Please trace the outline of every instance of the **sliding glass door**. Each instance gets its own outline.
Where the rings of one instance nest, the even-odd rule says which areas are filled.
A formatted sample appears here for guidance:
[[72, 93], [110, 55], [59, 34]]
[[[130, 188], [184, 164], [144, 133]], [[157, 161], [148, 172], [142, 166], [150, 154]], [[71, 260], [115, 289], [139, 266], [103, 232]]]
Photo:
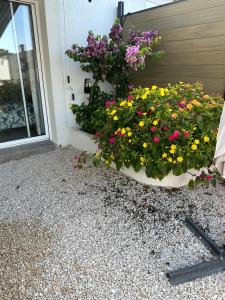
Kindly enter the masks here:
[[47, 122], [44, 110], [43, 91], [41, 90], [40, 73], [37, 56], [34, 26], [32, 16], [32, 5], [21, 3], [16, 1], [0, 0], [0, 148], [2, 146], [24, 142], [28, 142], [42, 138], [47, 137]]

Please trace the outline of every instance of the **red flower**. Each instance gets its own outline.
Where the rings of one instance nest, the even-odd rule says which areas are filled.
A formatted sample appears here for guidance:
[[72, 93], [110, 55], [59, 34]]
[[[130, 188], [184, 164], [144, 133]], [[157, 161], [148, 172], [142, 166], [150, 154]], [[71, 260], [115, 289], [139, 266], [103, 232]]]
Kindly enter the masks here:
[[213, 176], [209, 175], [207, 177], [208, 182], [209, 180], [210, 182], [213, 178]]
[[164, 126], [163, 125], [162, 130], [167, 131], [170, 129], [166, 126]]
[[109, 100], [108, 99], [105, 103], [106, 108], [109, 108], [111, 104]]
[[188, 138], [189, 136], [189, 132], [187, 131], [184, 132], [185, 138]]
[[143, 114], [143, 112], [139, 111], [137, 113], [138, 116], [142, 116]]
[[150, 130], [152, 131], [150, 132], [154, 132], [158, 129], [154, 126], [153, 127], [152, 126]]
[[117, 100], [113, 99], [112, 98], [111, 105], [115, 105], [116, 101]]
[[154, 137], [153, 140], [156, 144], [157, 143], [160, 141], [160, 138], [158, 137]]
[[132, 101], [133, 100], [133, 96], [129, 95], [127, 98], [128, 101]]
[[98, 133], [97, 131], [95, 134], [96, 137], [99, 137], [100, 135], [99, 131]]

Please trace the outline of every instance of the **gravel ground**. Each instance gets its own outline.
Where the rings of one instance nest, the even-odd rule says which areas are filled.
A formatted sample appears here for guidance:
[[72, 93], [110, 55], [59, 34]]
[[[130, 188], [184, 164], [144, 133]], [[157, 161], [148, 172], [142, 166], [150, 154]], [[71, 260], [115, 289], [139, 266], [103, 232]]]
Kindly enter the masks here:
[[186, 215], [190, 215], [204, 226], [210, 234], [221, 246], [225, 241], [225, 188], [220, 185], [217, 189], [209, 188], [199, 188], [192, 191], [187, 189], [171, 190], [144, 186], [112, 170], [101, 168], [86, 167], [80, 171], [73, 171], [72, 161], [76, 151], [71, 147], [0, 165], [0, 300], [36, 299], [55, 300], [67, 299], [86, 300], [147, 300], [225, 299], [225, 272], [204, 279], [174, 287], [170, 285], [165, 275], [167, 271], [210, 259], [211, 255], [187, 229], [182, 221]]

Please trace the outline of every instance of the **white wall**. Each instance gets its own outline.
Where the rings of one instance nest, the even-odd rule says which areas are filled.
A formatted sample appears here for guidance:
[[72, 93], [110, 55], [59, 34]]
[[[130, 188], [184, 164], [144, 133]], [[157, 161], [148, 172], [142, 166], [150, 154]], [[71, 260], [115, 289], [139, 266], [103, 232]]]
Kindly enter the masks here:
[[[66, 57], [64, 53], [75, 42], [85, 46], [88, 31], [92, 30], [97, 34], [107, 34], [116, 17], [118, 0], [94, 0], [90, 3], [86, 0], [37, 0], [40, 5], [42, 20], [43, 18], [43, 5], [44, 3], [45, 22], [41, 21], [41, 29], [43, 44], [44, 56], [44, 66], [47, 83], [48, 101], [47, 105], [50, 116], [50, 131], [53, 141], [59, 144], [65, 145], [69, 143], [70, 137], [70, 127], [75, 126], [74, 117], [68, 107], [71, 101], [72, 91], [75, 95], [75, 103], [80, 103], [86, 99], [86, 97], [83, 92], [84, 78], [88, 78], [89, 74], [84, 74], [80, 69], [79, 63], [75, 63]], [[125, 13], [141, 10], [146, 8], [146, 4], [145, 0], [125, 0]], [[71, 83], [69, 84], [65, 81], [68, 74], [71, 78]], [[49, 54], [46, 58], [46, 48]]]
[[174, 1], [172, 0], [151, 0], [153, 1], [149, 0], [146, 0], [147, 9], [148, 8], [154, 7], [165, 4], [172, 2]]

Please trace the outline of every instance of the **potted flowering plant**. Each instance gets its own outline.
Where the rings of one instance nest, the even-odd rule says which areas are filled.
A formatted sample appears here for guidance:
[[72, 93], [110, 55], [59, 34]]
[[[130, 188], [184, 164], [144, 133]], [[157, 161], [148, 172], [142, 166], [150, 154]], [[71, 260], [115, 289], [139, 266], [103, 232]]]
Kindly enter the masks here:
[[[81, 64], [81, 69], [92, 74], [94, 81], [93, 87], [91, 89], [88, 105], [79, 106], [75, 104], [71, 105], [71, 109], [76, 116], [77, 123], [81, 125], [82, 129], [90, 130], [92, 134], [95, 129], [100, 128], [97, 126], [99, 115], [96, 111], [97, 111], [99, 107], [104, 107], [106, 98], [104, 93], [102, 93], [98, 85], [99, 81], [106, 81], [111, 84], [113, 90], [112, 94], [108, 95], [108, 100], [116, 99], [119, 97], [126, 97], [128, 93], [130, 80], [130, 70], [137, 70], [145, 67], [145, 61], [147, 57], [156, 58], [162, 58], [163, 52], [154, 50], [156, 46], [160, 43], [161, 39], [158, 31], [137, 32], [132, 29], [129, 36], [126, 41], [122, 39], [123, 29], [118, 20], [116, 20], [110, 31], [109, 36], [96, 36], [90, 31], [87, 38], [87, 46], [84, 47], [74, 44], [71, 49], [67, 50], [66, 53], [71, 59]], [[104, 111], [101, 111], [102, 118], [104, 119], [103, 115]]]
[[[118, 103], [114, 102], [107, 102], [105, 109], [107, 117], [103, 130], [97, 133], [97, 141], [100, 149], [96, 154], [93, 162], [97, 165], [102, 157], [105, 161], [105, 165], [110, 166], [113, 162], [119, 171], [122, 167], [133, 168], [137, 173], [144, 167], [147, 177], [161, 180], [170, 173], [177, 176], [183, 174], [191, 169], [199, 170], [212, 164], [215, 150], [217, 131], [223, 105], [223, 98], [204, 95], [201, 83], [187, 84], [181, 82], [174, 85], [169, 85], [165, 88], [159, 88], [155, 85], [150, 88], [137, 88], [133, 90], [127, 98], [121, 99]], [[206, 179], [214, 180], [214, 172], [211, 176], [202, 173], [197, 180]]]

